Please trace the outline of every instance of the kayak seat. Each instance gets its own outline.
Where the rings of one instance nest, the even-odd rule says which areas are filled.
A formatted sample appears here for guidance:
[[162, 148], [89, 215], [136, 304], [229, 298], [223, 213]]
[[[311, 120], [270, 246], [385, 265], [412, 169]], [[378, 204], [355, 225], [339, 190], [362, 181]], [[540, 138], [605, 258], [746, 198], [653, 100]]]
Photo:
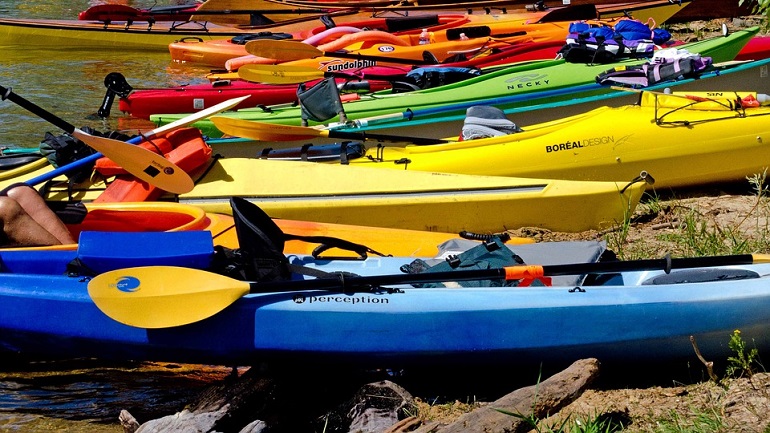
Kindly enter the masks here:
[[38, 160], [44, 156], [38, 152], [26, 154], [14, 154], [4, 155], [0, 156], [0, 170], [9, 170], [17, 168], [25, 165], [30, 164]]
[[202, 269], [207, 269], [211, 264], [214, 252], [212, 237], [210, 231], [147, 232], [117, 232], [83, 231], [79, 237], [77, 256], [80, 265], [96, 274], [123, 268], [142, 266], [175, 266]]
[[337, 87], [336, 81], [332, 76], [317, 83], [308, 89], [304, 82], [298, 86], [296, 95], [301, 109], [301, 114], [302, 126], [308, 126], [308, 120], [319, 122], [323, 122], [339, 115], [339, 121], [343, 123], [347, 121], [339, 91]]
[[385, 18], [385, 24], [388, 32], [393, 33], [417, 29], [427, 28], [436, 26], [440, 24], [438, 15], [434, 14], [426, 15], [419, 15], [400, 17]]
[[318, 244], [311, 255], [317, 260], [343, 259], [339, 257], [321, 257], [321, 254], [335, 248], [354, 252], [359, 255], [355, 260], [365, 260], [369, 254], [384, 255], [366, 246], [338, 238], [326, 236], [308, 236], [286, 233], [257, 205], [241, 197], [231, 197], [230, 202], [234, 223], [240, 247], [237, 255], [240, 262], [237, 266], [244, 279], [255, 281], [291, 280], [298, 275], [309, 275], [317, 277], [328, 277], [329, 273], [306, 267], [292, 264], [284, 254], [285, 241], [292, 240]]

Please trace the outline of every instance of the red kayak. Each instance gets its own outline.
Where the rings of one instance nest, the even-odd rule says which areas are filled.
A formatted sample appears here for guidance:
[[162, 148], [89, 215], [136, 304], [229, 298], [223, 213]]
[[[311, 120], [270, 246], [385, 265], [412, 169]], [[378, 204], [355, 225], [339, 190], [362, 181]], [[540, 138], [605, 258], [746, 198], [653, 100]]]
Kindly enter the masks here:
[[185, 5], [156, 7], [145, 9], [139, 9], [124, 5], [116, 4], [103, 4], [93, 6], [78, 14], [78, 20], [110, 22], [115, 21], [188, 21], [198, 8], [199, 4], [191, 4]]
[[[262, 105], [266, 106], [296, 101], [298, 84], [272, 84], [254, 83], [238, 80], [226, 80], [203, 84], [131, 91], [124, 97], [120, 95], [119, 110], [134, 117], [149, 119], [151, 114], [164, 113], [193, 113], [210, 107], [221, 102], [241, 96], [251, 95], [234, 109], [250, 108]], [[387, 90], [392, 85], [390, 81], [370, 80], [348, 80], [340, 78], [337, 85], [344, 85], [350, 92]], [[383, 69], [382, 74], [391, 74], [395, 77], [404, 75], [408, 70], [389, 67]], [[342, 94], [343, 101], [358, 98], [357, 93]], [[307, 84], [311, 86], [316, 82], [311, 82]]]

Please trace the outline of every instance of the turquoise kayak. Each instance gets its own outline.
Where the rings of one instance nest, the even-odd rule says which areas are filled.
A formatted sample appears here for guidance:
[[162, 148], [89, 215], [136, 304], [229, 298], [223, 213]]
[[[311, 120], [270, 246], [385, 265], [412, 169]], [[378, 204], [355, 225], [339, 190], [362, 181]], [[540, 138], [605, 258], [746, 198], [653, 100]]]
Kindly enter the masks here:
[[[396, 115], [408, 111], [435, 109], [442, 116], [463, 115], [468, 107], [474, 105], [493, 105], [503, 110], [556, 102], [614, 92], [609, 86], [603, 86], [596, 83], [596, 75], [613, 68], [642, 64], [646, 60], [631, 59], [609, 64], [591, 64], [569, 63], [562, 60], [552, 60], [528, 62], [448, 85], [405, 93], [378, 92], [363, 96], [358, 100], [343, 104], [348, 119], [353, 121], [377, 116]], [[712, 58], [714, 63], [731, 61], [758, 31], [758, 26], [725, 36], [681, 45], [676, 48]], [[220, 116], [233, 117], [240, 119], [290, 125], [301, 125], [300, 108], [288, 104], [284, 106], [274, 106], [267, 110], [260, 108], [246, 109], [219, 114]], [[209, 119], [193, 124], [209, 137], [222, 137], [221, 133]], [[185, 114], [157, 114], [149, 118], [158, 125], [164, 125], [185, 116]], [[447, 136], [447, 131], [439, 130], [438, 136]], [[336, 116], [328, 122], [339, 121]]]

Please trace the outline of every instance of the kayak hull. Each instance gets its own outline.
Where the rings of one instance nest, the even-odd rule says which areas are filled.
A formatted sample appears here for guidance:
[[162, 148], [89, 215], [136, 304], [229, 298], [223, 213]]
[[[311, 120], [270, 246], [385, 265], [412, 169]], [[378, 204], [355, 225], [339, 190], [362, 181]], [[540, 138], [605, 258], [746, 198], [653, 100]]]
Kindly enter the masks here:
[[[119, 100], [119, 110], [134, 117], [148, 119], [151, 115], [159, 112], [174, 113], [188, 113], [200, 111], [230, 99], [245, 96], [250, 96], [233, 108], [239, 109], [295, 102], [299, 84], [268, 84], [225, 80], [210, 83], [181, 86], [166, 88], [136, 90], [127, 97]], [[346, 80], [341, 78], [336, 80], [340, 84], [348, 82], [365, 84], [372, 91], [379, 91], [392, 87], [390, 82], [378, 80]], [[314, 85], [319, 80], [314, 80], [307, 85]]]
[[[105, 316], [88, 296], [86, 279], [59, 275], [6, 273], [0, 286], [0, 347], [5, 351], [35, 357], [85, 357], [231, 365], [254, 365], [263, 361], [330, 362], [391, 368], [412, 365], [450, 365], [454, 364], [525, 365], [549, 368], [584, 358], [597, 358], [605, 365], [632, 362], [696, 362], [691, 339], [713, 360], [734, 355], [728, 345], [732, 333], [739, 329], [742, 338], [763, 352], [770, 347], [770, 288], [767, 264], [705, 269], [644, 270], [617, 273], [603, 283], [584, 282], [570, 286], [417, 288], [400, 286], [401, 290], [343, 294], [337, 291], [307, 290], [248, 294], [209, 318], [187, 325], [155, 329], [128, 326]], [[363, 262], [335, 261], [315, 264], [322, 270], [354, 271], [360, 275], [385, 275], [411, 259], [383, 258]], [[64, 266], [75, 254], [49, 253], [48, 260]], [[289, 256], [293, 264], [312, 265], [312, 260], [301, 256]], [[592, 317], [591, 322], [576, 326], [575, 317]], [[724, 279], [725, 272], [739, 273], [741, 279]], [[15, 263], [13, 256], [2, 257], [4, 262]]]
[[[761, 175], [770, 162], [763, 143], [770, 138], [770, 108], [762, 107], [734, 110], [718, 104], [706, 107], [707, 102], [697, 102], [685, 92], [672, 96], [643, 92], [640, 104], [613, 108], [604, 107], [556, 121], [524, 126], [523, 132], [497, 137], [425, 146], [370, 148], [367, 157], [352, 159], [348, 164], [385, 169], [435, 171], [454, 173], [525, 177], [550, 177], [560, 179], [602, 181], [632, 177], [646, 170], [655, 180], [654, 188], [679, 188], [729, 182], [741, 182], [754, 175]], [[748, 96], [751, 92], [712, 90], [702, 95], [728, 101]], [[524, 164], [490, 164], [489, 161], [528, 161]]]
[[[229, 199], [234, 196], [242, 197], [259, 205], [270, 217], [331, 223], [455, 233], [465, 230], [478, 233], [491, 233], [524, 227], [541, 227], [556, 231], [575, 232], [612, 226], [621, 223], [633, 212], [647, 186], [644, 182], [618, 181], [604, 182], [557, 181], [549, 179], [532, 179], [489, 176], [473, 176], [431, 172], [384, 170], [377, 168], [339, 166], [309, 162], [245, 158], [221, 158], [192, 175], [198, 182], [191, 193], [178, 196], [163, 195], [160, 199], [192, 204], [212, 213], [230, 213]], [[53, 201], [82, 200], [87, 202], [99, 199], [106, 186], [99, 182], [91, 185], [81, 184], [75, 192], [63, 187], [51, 187], [46, 190], [46, 199]], [[46, 173], [50, 167], [29, 172], [14, 180], [19, 181]]]

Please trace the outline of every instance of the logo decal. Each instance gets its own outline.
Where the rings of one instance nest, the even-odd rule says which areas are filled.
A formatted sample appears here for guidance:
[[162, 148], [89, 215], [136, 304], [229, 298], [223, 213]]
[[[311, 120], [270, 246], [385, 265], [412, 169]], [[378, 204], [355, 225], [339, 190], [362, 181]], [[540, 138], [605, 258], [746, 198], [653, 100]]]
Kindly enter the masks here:
[[388, 45], [386, 45], [378, 47], [378, 51], [386, 53], [387, 52], [394, 52], [395, 50], [396, 49], [392, 46]]
[[118, 279], [117, 282], [110, 286], [114, 287], [123, 292], [130, 293], [139, 290], [140, 284], [141, 284], [139, 279], [135, 277], [129, 276], [123, 276]]

